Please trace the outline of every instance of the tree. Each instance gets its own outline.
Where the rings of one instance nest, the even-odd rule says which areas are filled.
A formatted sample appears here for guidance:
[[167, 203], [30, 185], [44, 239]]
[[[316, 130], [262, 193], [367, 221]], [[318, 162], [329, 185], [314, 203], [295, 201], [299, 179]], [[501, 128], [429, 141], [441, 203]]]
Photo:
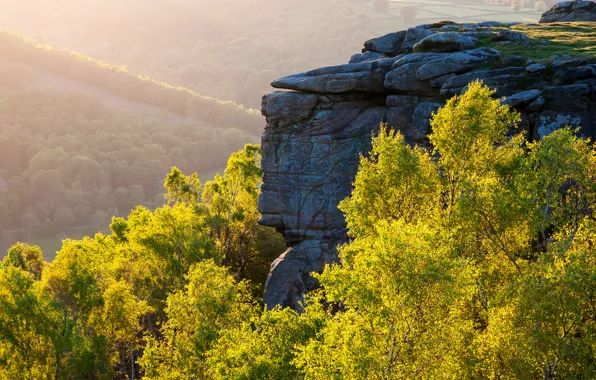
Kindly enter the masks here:
[[207, 354], [225, 330], [249, 320], [254, 313], [254, 309], [246, 290], [246, 284], [238, 284], [225, 268], [218, 267], [213, 261], [207, 261], [194, 265], [187, 277], [188, 283], [184, 290], [170, 295], [166, 311], [169, 319], [161, 329], [165, 339], [161, 342], [150, 338], [140, 363], [144, 370], [146, 379], [205, 378], [208, 368], [206, 364]]
[[21, 243], [17, 243], [10, 248], [2, 262], [2, 267], [14, 266], [32, 274], [36, 280], [40, 280], [43, 269], [46, 264], [43, 258], [41, 249], [37, 246], [32, 246]]
[[327, 301], [340, 311], [329, 317], [315, 339], [299, 346], [295, 363], [308, 378], [405, 378], [420, 377], [439, 378], [445, 375], [458, 378], [592, 378], [596, 373], [593, 361], [596, 310], [590, 306], [596, 284], [596, 265], [592, 253], [594, 234], [593, 212], [596, 200], [596, 155], [588, 143], [569, 129], [557, 130], [539, 142], [525, 143], [522, 135], [509, 135], [519, 116], [490, 95], [495, 93], [475, 82], [463, 96], [453, 98], [431, 119], [433, 152], [409, 148], [400, 134], [383, 129], [374, 140], [371, 157], [362, 159], [352, 196], [339, 205], [346, 215], [352, 240], [340, 249], [341, 265], [328, 266], [319, 278]]
[[37, 292], [33, 275], [16, 266], [6, 264], [6, 258], [0, 270], [0, 378], [49, 378], [49, 374], [53, 373], [52, 336], [47, 315], [49, 313], [48, 304]]

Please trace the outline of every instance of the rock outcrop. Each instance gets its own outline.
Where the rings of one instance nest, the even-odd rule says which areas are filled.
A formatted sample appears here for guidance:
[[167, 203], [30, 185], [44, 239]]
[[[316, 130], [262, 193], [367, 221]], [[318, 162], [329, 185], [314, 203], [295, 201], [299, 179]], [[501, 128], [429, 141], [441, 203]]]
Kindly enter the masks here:
[[[348, 240], [345, 220], [337, 207], [339, 202], [350, 194], [360, 155], [371, 149], [371, 137], [383, 123], [402, 132], [411, 144], [427, 146], [431, 115], [449, 98], [464, 92], [470, 82], [479, 79], [496, 90], [495, 96], [502, 97], [504, 102], [522, 112], [522, 121], [518, 127], [531, 139], [538, 139], [558, 128], [568, 125], [578, 126], [586, 136], [596, 137], [596, 66], [594, 57], [578, 58], [557, 57], [540, 63], [518, 56], [505, 57], [498, 47], [502, 41], [529, 49], [528, 45], [541, 43], [501, 23], [456, 24], [449, 21], [401, 31], [367, 41], [362, 53], [355, 54], [348, 64], [319, 69], [273, 81], [273, 87], [289, 91], [273, 92], [263, 97], [262, 108], [267, 124], [262, 140], [262, 166], [264, 173], [259, 209], [262, 214], [260, 224], [275, 227], [283, 234], [289, 247], [287, 251], [273, 263], [266, 286], [265, 301], [268, 307], [279, 305], [297, 308], [304, 294], [317, 286], [317, 281], [309, 273], [321, 271], [326, 264], [337, 260], [336, 246]], [[494, 41], [494, 46], [479, 46], [479, 39]]]
[[543, 14], [539, 22], [542, 23], [565, 22], [596, 22], [596, 3], [593, 1], [564, 1], [557, 4], [550, 10]]

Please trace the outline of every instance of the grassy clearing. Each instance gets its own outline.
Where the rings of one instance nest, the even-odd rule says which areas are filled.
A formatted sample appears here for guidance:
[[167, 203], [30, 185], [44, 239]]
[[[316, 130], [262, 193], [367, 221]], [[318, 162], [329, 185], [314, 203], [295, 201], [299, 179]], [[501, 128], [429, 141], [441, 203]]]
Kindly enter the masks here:
[[[573, 23], [531, 24], [518, 25], [511, 28], [511, 30], [521, 32], [525, 34], [532, 39], [532, 46], [521, 46], [516, 44], [502, 45], [496, 45], [490, 41], [483, 41], [483, 45], [494, 47], [502, 52], [506, 56], [518, 55], [528, 59], [532, 59], [538, 62], [544, 62], [551, 61], [553, 56], [558, 55], [565, 55], [573, 57], [585, 57], [590, 60], [596, 60], [596, 28], [594, 23], [580, 22]], [[549, 42], [546, 44], [540, 43], [545, 40]]]

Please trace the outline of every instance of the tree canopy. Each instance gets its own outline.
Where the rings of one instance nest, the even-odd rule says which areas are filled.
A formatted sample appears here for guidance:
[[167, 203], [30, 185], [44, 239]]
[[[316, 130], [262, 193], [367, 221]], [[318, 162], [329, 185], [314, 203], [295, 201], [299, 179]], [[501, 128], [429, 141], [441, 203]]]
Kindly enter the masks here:
[[287, 379], [510, 378], [593, 378], [595, 374], [596, 311], [594, 307], [596, 268], [593, 252], [596, 233], [596, 154], [591, 144], [572, 128], [558, 130], [536, 142], [515, 133], [518, 114], [492, 96], [494, 92], [476, 81], [463, 95], [451, 99], [432, 119], [432, 151], [408, 145], [401, 133], [381, 127], [368, 156], [362, 156], [352, 195], [342, 202], [351, 241], [339, 247], [340, 260], [316, 276], [322, 287], [306, 296], [301, 314], [289, 309], [264, 310], [257, 297], [268, 266], [264, 265], [284, 248], [272, 231], [257, 226], [258, 148], [250, 145], [231, 156], [224, 174], [205, 184], [174, 167], [166, 179], [166, 205], [153, 211], [138, 207], [126, 218], [113, 218], [110, 235], [99, 234], [81, 241], [66, 241], [54, 262], [44, 264], [37, 249], [17, 244], [3, 261], [0, 271], [0, 376], [11, 378], [69, 378], [75, 373], [87, 377], [144, 376], [149, 379], [203, 378], [208, 379]]

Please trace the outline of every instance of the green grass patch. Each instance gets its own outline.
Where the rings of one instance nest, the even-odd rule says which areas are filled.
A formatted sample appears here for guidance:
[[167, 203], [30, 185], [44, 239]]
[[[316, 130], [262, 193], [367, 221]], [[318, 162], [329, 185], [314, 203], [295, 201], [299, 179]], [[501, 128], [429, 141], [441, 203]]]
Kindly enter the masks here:
[[[580, 22], [573, 23], [531, 24], [524, 24], [511, 27], [511, 30], [524, 33], [532, 40], [532, 46], [523, 46], [514, 43], [505, 45], [497, 45], [493, 42], [486, 39], [482, 40], [483, 45], [493, 47], [502, 52], [505, 58], [516, 55], [539, 62], [547, 62], [551, 61], [553, 56], [558, 55], [564, 55], [572, 57], [584, 57], [590, 60], [596, 60], [596, 30], [594, 23]], [[541, 43], [546, 40], [549, 43]]]

